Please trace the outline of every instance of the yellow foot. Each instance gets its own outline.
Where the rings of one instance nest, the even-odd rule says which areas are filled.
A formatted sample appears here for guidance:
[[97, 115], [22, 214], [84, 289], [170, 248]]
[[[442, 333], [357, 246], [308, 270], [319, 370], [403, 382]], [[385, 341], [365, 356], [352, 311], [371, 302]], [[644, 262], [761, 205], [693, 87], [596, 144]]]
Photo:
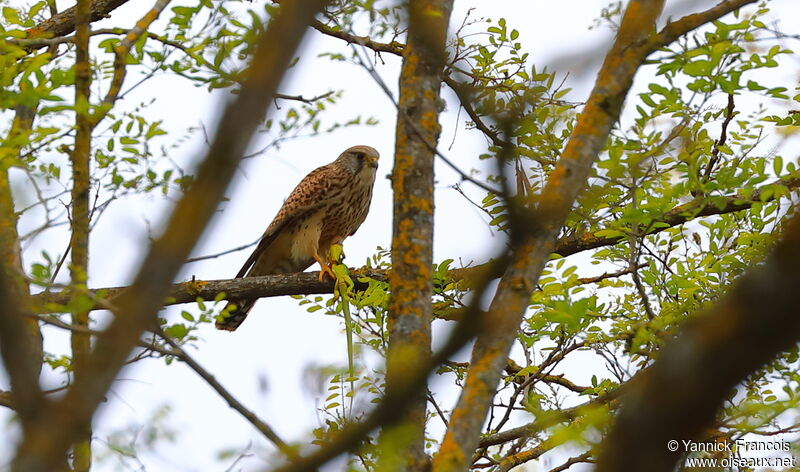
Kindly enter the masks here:
[[318, 277], [319, 281], [323, 281], [326, 274], [330, 275], [331, 279], [335, 281], [336, 277], [329, 264], [322, 260], [323, 259], [316, 254], [315, 253], [314, 258], [320, 265], [320, 272]]
[[336, 277], [330, 266], [326, 264], [322, 264], [319, 276], [319, 280], [322, 281], [324, 280], [326, 274], [330, 275], [330, 276], [332, 280], [336, 280]]

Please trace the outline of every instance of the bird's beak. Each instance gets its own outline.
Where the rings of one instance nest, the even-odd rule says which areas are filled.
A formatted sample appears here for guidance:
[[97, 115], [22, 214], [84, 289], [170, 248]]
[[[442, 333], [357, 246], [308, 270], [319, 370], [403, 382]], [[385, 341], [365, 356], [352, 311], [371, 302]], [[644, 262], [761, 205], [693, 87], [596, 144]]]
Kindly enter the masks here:
[[378, 167], [378, 157], [376, 156], [371, 155], [367, 155], [366, 160], [367, 164], [371, 167], [377, 169]]

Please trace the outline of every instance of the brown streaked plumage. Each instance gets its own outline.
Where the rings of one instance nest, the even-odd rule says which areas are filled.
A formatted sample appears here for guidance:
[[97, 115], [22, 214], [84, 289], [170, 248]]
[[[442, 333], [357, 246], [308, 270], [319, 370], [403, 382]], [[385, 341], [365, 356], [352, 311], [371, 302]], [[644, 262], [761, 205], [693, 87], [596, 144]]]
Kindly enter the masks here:
[[[324, 259], [332, 245], [339, 244], [347, 237], [353, 235], [365, 219], [369, 210], [379, 154], [375, 149], [369, 146], [359, 145], [345, 150], [336, 160], [309, 173], [292, 191], [263, 235], [258, 245], [235, 277], [246, 277], [301, 272], [317, 261], [321, 266], [320, 281], [327, 274], [334, 275]], [[217, 329], [234, 331], [243, 321], [258, 299], [230, 300], [236, 307], [227, 317], [216, 322]]]

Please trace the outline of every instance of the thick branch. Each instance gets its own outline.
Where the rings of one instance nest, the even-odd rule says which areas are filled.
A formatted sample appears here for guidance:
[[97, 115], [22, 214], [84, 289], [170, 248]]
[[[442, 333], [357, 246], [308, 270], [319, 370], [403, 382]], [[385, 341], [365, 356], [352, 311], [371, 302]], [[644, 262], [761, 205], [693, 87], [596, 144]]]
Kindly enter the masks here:
[[258, 41], [240, 93], [225, 110], [208, 154], [199, 167], [196, 180], [175, 208], [162, 236], [153, 243], [130, 289], [115, 302], [118, 308], [114, 321], [98, 339], [84, 376], [78, 378], [63, 398], [48, 408], [33, 435], [28, 433], [19, 448], [12, 471], [56, 471], [58, 462], [77, 433], [88, 424], [118, 372], [146, 329], [154, 327], [157, 322], [156, 316], [170, 284], [220, 202], [254, 130], [261, 122], [282, 77], [306, 28], [322, 5], [320, 0], [299, 1], [282, 3], [278, 17], [273, 18], [266, 32]]
[[[4, 391], [4, 401], [13, 402], [22, 422], [23, 430], [28, 430], [40, 415], [39, 407], [43, 398], [39, 384], [40, 352], [35, 344], [31, 342], [31, 334], [26, 326], [27, 322], [20, 302], [24, 300], [24, 295], [19, 292], [18, 279], [23, 279], [16, 269], [15, 260], [7, 261], [7, 257], [14, 254], [4, 254], [0, 266], [0, 337], [0, 353], [9, 376], [12, 390], [10, 395]], [[3, 220], [3, 225], [9, 224]]]
[[[36, 26], [26, 31], [28, 38], [51, 37], [58, 37], [65, 36], [75, 31], [76, 19], [76, 7], [72, 7], [42, 22]], [[90, 21], [93, 22], [106, 18], [110, 12], [127, 2], [129, 0], [95, 0], [91, 2], [90, 13]], [[47, 46], [38, 44], [30, 46], [32, 49], [36, 49]]]
[[691, 14], [669, 23], [656, 35], [651, 40], [651, 51], [668, 45], [676, 40], [681, 36], [703, 25], [716, 20], [729, 13], [751, 3], [756, 3], [757, 0], [726, 0], [705, 11]]
[[39, 412], [36, 406], [42, 397], [38, 379], [41, 370], [42, 340], [38, 322], [23, 316], [31, 310], [29, 289], [24, 273], [17, 229], [17, 214], [14, 210], [14, 203], [8, 171], [10, 164], [19, 159], [20, 150], [34, 123], [36, 105], [30, 107], [19, 105], [4, 146], [0, 150], [0, 306], [0, 351], [11, 382], [12, 393], [4, 392], [4, 400], [13, 400], [24, 429]]
[[[213, 300], [222, 292], [232, 299], [267, 297], [290, 295], [302, 295], [332, 293], [334, 284], [328, 279], [319, 282], [318, 272], [308, 272], [291, 274], [204, 281], [197, 280], [175, 284], [171, 286], [164, 300], [163, 306], [195, 302], [198, 299]], [[34, 296], [35, 310], [40, 313], [55, 312], [61, 309], [58, 305], [66, 304], [69, 299], [69, 292], [50, 292]], [[130, 287], [113, 287], [93, 290], [89, 293], [94, 297], [114, 303]], [[366, 271], [367, 276], [380, 280], [386, 280], [385, 271]], [[107, 309], [106, 304], [97, 302], [93, 309]], [[364, 289], [367, 285], [356, 281], [355, 289]]]
[[0, 406], [2, 406], [13, 410], [15, 407], [13, 400], [13, 396], [11, 392], [5, 391], [0, 391]]
[[[394, 197], [392, 253], [392, 270], [389, 275], [390, 297], [388, 318], [389, 342], [387, 357], [386, 390], [393, 393], [403, 388], [419, 366], [430, 362], [433, 282], [431, 269], [433, 261], [434, 166], [435, 152], [441, 128], [438, 122], [439, 107], [438, 102], [446, 56], [444, 48], [453, 0], [410, 0], [409, 5], [409, 22], [408, 43], [405, 49], [399, 84], [398, 117], [396, 131], [395, 159], [392, 182]], [[386, 470], [423, 471], [429, 469], [429, 459], [425, 451], [425, 425], [427, 417], [427, 389], [420, 389], [408, 406], [405, 420], [395, 428], [384, 428], [381, 434], [382, 451], [381, 468]]]
[[669, 440], [693, 440], [712, 425], [716, 412], [735, 386], [778, 354], [793, 347], [800, 339], [800, 319], [797, 315], [800, 296], [800, 217], [795, 217], [785, 234], [765, 263], [740, 278], [728, 294], [709, 311], [684, 325], [682, 332], [675, 341], [665, 347], [653, 365], [628, 392], [613, 429], [606, 439], [601, 455], [598, 470], [620, 472], [646, 470], [658, 472], [672, 470], [683, 451], [670, 452], [667, 446]]
[[484, 330], [478, 338], [474, 347], [466, 382], [458, 403], [451, 416], [450, 423], [439, 453], [434, 460], [434, 472], [464, 471], [469, 467], [469, 461], [479, 442], [481, 429], [518, 328], [529, 303], [529, 299], [548, 257], [555, 249], [555, 239], [579, 194], [585, 186], [593, 163], [605, 144], [612, 127], [617, 121], [634, 75], [649, 51], [641, 46], [648, 37], [664, 3], [657, 0], [634, 0], [628, 5], [616, 41], [607, 55], [593, 90], [556, 167], [550, 175], [538, 201], [536, 212], [529, 217], [533, 227], [526, 235], [516, 234], [517, 240], [511, 263], [501, 279], [484, 322]]
[[[80, 300], [87, 290], [89, 249], [90, 215], [90, 162], [92, 126], [89, 112], [91, 77], [89, 45], [90, 27], [90, 0], [78, 0], [75, 12], [76, 31], [75, 96], [76, 118], [76, 132], [75, 143], [71, 156], [72, 177], [70, 226], [71, 234], [69, 249], [71, 259], [69, 268], [73, 295], [72, 306], [76, 307], [72, 314], [72, 323], [77, 326], [89, 327], [89, 310], [84, 308]], [[88, 472], [91, 466], [91, 425], [85, 425], [72, 447], [72, 468], [77, 472]], [[85, 376], [90, 350], [90, 335], [78, 332], [71, 332], [72, 363], [75, 379]]]
[[[800, 178], [793, 177], [780, 180], [753, 190], [748, 199], [737, 196], [706, 197], [677, 206], [659, 218], [652, 221], [646, 234], [651, 235], [685, 223], [697, 218], [727, 214], [749, 209], [757, 202], [767, 202], [776, 198], [773, 192], [776, 185], [785, 187], [790, 190], [800, 189]], [[580, 235], [559, 239], [555, 252], [563, 256], [567, 256], [583, 251], [611, 245], [624, 240], [626, 236], [600, 236], [596, 233], [585, 233]], [[648, 228], [639, 228], [643, 231]]]
[[[194, 302], [198, 298], [206, 301], [213, 300], [222, 292], [231, 298], [250, 298], [333, 293], [333, 283], [327, 280], [320, 282], [316, 272], [290, 274], [236, 279], [193, 281], [176, 284], [171, 287], [164, 302], [164, 306]], [[779, 185], [795, 191], [800, 185], [800, 178], [786, 178], [761, 187], [753, 191], [747, 200], [736, 196], [716, 197], [712, 200], [700, 200], [677, 206], [655, 221], [660, 224], [651, 224], [648, 234], [656, 234], [665, 230], [703, 217], [728, 214], [750, 209], [754, 203], [773, 201], [779, 193], [765, 194]], [[624, 236], [598, 236], [598, 232], [562, 238], [556, 242], [554, 253], [565, 257], [588, 250], [613, 245], [624, 240]], [[492, 265], [487, 263], [472, 267], [449, 270], [448, 275], [451, 279], [464, 282], [468, 288], [475, 286], [475, 281], [487, 276], [493, 278], [501, 277], [502, 273], [487, 271]], [[32, 297], [34, 311], [38, 313], [56, 312], [62, 309], [55, 305], [65, 305], [70, 297], [69, 291], [39, 293]], [[110, 287], [91, 290], [90, 295], [112, 301], [128, 287]], [[358, 275], [382, 281], [387, 281], [386, 271], [377, 269], [364, 269], [356, 271]], [[631, 272], [627, 269], [619, 272], [581, 279], [581, 283], [590, 283], [607, 278], [620, 276]], [[355, 290], [366, 289], [366, 283], [356, 282]], [[92, 309], [105, 309], [103, 303], [98, 303]]]

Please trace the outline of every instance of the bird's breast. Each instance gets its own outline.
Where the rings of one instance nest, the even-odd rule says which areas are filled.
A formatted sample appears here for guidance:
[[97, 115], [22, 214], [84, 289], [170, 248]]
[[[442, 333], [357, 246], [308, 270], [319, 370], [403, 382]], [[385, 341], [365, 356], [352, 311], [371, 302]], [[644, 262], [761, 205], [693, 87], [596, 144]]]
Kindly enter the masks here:
[[299, 261], [313, 260], [313, 256], [319, 250], [319, 242], [323, 229], [325, 219], [325, 208], [311, 214], [299, 222], [297, 226], [293, 229], [294, 234], [291, 252], [292, 259]]

